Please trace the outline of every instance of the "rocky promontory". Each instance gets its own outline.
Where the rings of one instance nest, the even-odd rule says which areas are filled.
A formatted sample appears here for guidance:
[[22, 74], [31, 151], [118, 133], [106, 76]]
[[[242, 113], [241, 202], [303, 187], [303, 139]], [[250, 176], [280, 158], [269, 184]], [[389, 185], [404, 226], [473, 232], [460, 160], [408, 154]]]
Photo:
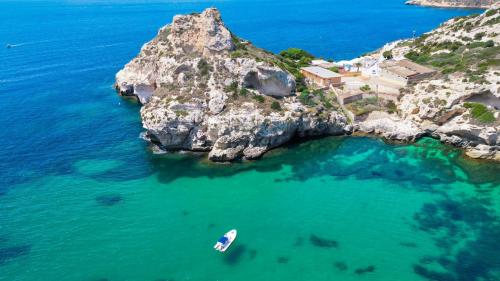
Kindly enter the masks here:
[[[411, 142], [427, 135], [452, 145], [463, 148], [470, 157], [500, 161], [500, 68], [499, 63], [500, 45], [500, 9], [495, 6], [481, 14], [456, 18], [443, 23], [440, 27], [417, 38], [390, 43], [374, 53], [353, 60], [351, 64], [358, 65], [357, 74], [365, 61], [376, 62], [407, 60], [435, 70], [435, 75], [400, 87], [396, 98], [389, 102], [379, 100], [378, 89], [374, 92], [366, 85], [360, 88], [364, 96], [373, 94], [372, 98], [360, 100], [352, 107], [346, 107], [340, 97], [348, 85], [320, 88], [306, 83], [300, 69], [311, 64], [314, 57], [303, 50], [289, 49], [277, 55], [255, 47], [252, 43], [237, 37], [226, 28], [217, 9], [212, 8], [197, 14], [175, 16], [172, 23], [161, 28], [156, 37], [143, 46], [139, 54], [116, 75], [116, 89], [122, 95], [137, 98], [142, 105], [141, 116], [146, 138], [151, 144], [154, 151], [207, 151], [211, 161], [227, 161], [258, 158], [267, 151], [297, 138], [302, 138], [356, 133], [378, 135], [391, 141]], [[380, 77], [360, 77], [360, 81], [385, 80]], [[352, 108], [364, 116], [354, 118]]]
[[432, 7], [453, 8], [480, 8], [485, 9], [493, 7], [494, 4], [500, 2], [497, 0], [410, 0], [405, 3], [411, 5], [415, 5]]
[[138, 56], [116, 74], [116, 87], [121, 95], [137, 97], [142, 104], [141, 115], [143, 126], [146, 130], [146, 138], [159, 150], [209, 151], [209, 159], [216, 161], [226, 161], [258, 158], [267, 151], [296, 138], [343, 134], [350, 131], [351, 127], [344, 115], [332, 109], [328, 96], [306, 105], [296, 98], [296, 79], [287, 69], [287, 63], [273, 54], [257, 48], [250, 43], [237, 37], [226, 28], [217, 9], [211, 8], [199, 14], [181, 15], [175, 16], [172, 23], [161, 28], [155, 38], [143, 46]]

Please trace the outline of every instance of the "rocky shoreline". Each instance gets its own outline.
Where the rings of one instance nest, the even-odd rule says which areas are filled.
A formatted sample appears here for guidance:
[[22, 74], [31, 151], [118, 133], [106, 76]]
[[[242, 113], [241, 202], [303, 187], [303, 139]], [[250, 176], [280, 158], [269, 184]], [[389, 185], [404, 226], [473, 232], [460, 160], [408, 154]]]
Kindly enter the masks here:
[[410, 0], [404, 3], [410, 5], [424, 6], [428, 7], [451, 8], [470, 8], [487, 9], [493, 7], [494, 4], [499, 2], [496, 0]]
[[[404, 142], [412, 142], [426, 135], [465, 149], [468, 156], [500, 161], [500, 137], [498, 119], [492, 124], [476, 124], [467, 116], [464, 102], [468, 97], [485, 92], [491, 93], [495, 99], [499, 97], [497, 68], [493, 69], [485, 77], [486, 84], [466, 83], [460, 75], [451, 77], [441, 76], [435, 80], [423, 81], [404, 90], [408, 92], [397, 103], [397, 114], [378, 111], [370, 112], [363, 121], [350, 121], [334, 94], [305, 89], [299, 71], [302, 62], [291, 54], [276, 55], [255, 47], [249, 42], [238, 38], [226, 28], [217, 9], [211, 8], [199, 14], [175, 16], [172, 23], [161, 28], [155, 38], [143, 46], [139, 55], [117, 73], [115, 86], [120, 95], [136, 97], [142, 103], [141, 116], [147, 139], [157, 151], [174, 151], [179, 150], [208, 152], [209, 159], [218, 162], [259, 158], [267, 151], [297, 138], [352, 134], [367, 134], [378, 135], [389, 140]], [[408, 40], [387, 45], [372, 56], [389, 51], [403, 56], [414, 50]], [[485, 40], [493, 40], [495, 44], [500, 44], [498, 34], [488, 33], [478, 23], [493, 19], [490, 13], [474, 20], [475, 29], [469, 33], [483, 32]], [[456, 22], [452, 20], [425, 36], [425, 40], [444, 37], [443, 30], [454, 29]], [[438, 100], [441, 106], [429, 107], [426, 100]], [[494, 24], [488, 28], [494, 30], [499, 26], [496, 18]], [[440, 87], [441, 91], [427, 91]], [[446, 86], [459, 84], [453, 88]]]

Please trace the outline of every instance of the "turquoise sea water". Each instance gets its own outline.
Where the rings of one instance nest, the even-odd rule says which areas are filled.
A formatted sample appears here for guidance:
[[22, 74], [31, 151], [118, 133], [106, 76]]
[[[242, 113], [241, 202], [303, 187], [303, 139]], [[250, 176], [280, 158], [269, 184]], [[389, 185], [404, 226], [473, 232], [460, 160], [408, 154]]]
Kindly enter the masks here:
[[[378, 47], [388, 41], [429, 30], [450, 17], [477, 12], [473, 10], [446, 10], [404, 6], [401, 1], [176, 1], [152, 2], [126, 1], [0, 2], [0, 44], [14, 44], [12, 49], [0, 48], [0, 248], [0, 280], [385, 280], [478, 280], [500, 280], [500, 165], [464, 159], [458, 150], [428, 138], [410, 146], [393, 146], [376, 139], [339, 137], [308, 141], [275, 150], [259, 161], [226, 165], [209, 164], [203, 155], [189, 154], [153, 156], [139, 137], [141, 127], [137, 105], [120, 99], [111, 87], [117, 70], [137, 53], [141, 45], [175, 14], [196, 11], [214, 5], [220, 8], [227, 25], [237, 34], [275, 52], [291, 46], [304, 48], [319, 56], [347, 59]], [[220, 234], [237, 227], [240, 236], [225, 255], [213, 251], [212, 246]]]

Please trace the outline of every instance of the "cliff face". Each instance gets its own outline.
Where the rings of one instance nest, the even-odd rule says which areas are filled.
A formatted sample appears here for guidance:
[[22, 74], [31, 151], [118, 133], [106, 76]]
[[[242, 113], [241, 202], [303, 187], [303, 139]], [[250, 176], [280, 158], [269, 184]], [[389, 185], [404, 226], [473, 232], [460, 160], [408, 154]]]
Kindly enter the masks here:
[[123, 95], [136, 96], [143, 105], [141, 112], [143, 125], [147, 132], [146, 137], [159, 150], [181, 150], [208, 151], [210, 160], [219, 161], [228, 161], [241, 158], [251, 159], [259, 157], [268, 150], [287, 142], [294, 137], [316, 136], [330, 134], [341, 134], [350, 129], [344, 116], [336, 111], [328, 111], [320, 106], [313, 107], [304, 105], [298, 101], [294, 95], [295, 87], [295, 78], [288, 72], [276, 66], [278, 61], [274, 55], [257, 48], [231, 34], [222, 21], [218, 9], [207, 9], [203, 13], [179, 16], [175, 16], [172, 23], [161, 28], [155, 38], [143, 46], [138, 56], [126, 65], [116, 76], [116, 89]]
[[500, 161], [500, 48], [500, 9], [493, 8], [480, 15], [474, 15], [449, 20], [436, 29], [418, 38], [389, 44], [380, 50], [379, 54], [389, 51], [396, 57], [406, 57], [418, 63], [430, 66], [440, 71], [440, 75], [430, 80], [423, 81], [402, 89], [401, 97], [397, 105], [397, 114], [375, 114], [359, 125], [361, 131], [378, 133], [390, 139], [407, 140], [423, 135], [431, 135], [447, 143], [464, 148], [469, 156], [476, 158], [486, 158]]
[[411, 0], [406, 2], [406, 4], [411, 5], [429, 6], [434, 7], [439, 7], [460, 8], [485, 8], [485, 9], [493, 7], [494, 4], [500, 2], [497, 0]]

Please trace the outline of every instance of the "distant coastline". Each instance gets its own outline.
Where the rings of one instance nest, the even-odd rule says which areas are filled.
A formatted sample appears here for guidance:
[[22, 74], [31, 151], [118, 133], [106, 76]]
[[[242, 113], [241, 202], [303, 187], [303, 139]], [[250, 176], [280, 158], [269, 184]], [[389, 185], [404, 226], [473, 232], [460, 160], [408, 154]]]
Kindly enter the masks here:
[[478, 1], [470, 0], [416, 0], [410, 0], [405, 2], [405, 4], [410, 5], [425, 6], [429, 7], [452, 8], [474, 8], [487, 9], [493, 7], [494, 4], [498, 2], [497, 0], [480, 0]]

